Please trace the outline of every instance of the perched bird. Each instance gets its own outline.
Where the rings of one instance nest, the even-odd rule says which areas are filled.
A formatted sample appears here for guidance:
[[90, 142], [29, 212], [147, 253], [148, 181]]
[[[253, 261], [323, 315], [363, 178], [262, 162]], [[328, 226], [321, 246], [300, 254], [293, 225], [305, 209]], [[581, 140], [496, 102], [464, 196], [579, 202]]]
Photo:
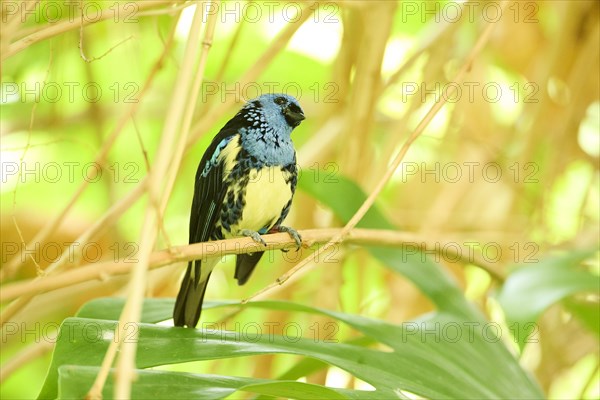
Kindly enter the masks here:
[[[297, 168], [295, 151], [291, 137], [292, 130], [305, 118], [303, 111], [294, 97], [283, 94], [264, 94], [246, 104], [216, 135], [201, 159], [196, 175], [189, 230], [189, 243], [193, 243], [242, 236], [249, 236], [259, 243], [266, 244], [260, 235], [272, 232], [288, 232], [300, 247], [302, 239], [294, 229], [281, 225], [289, 212], [297, 181]], [[195, 327], [200, 317], [205, 290], [212, 270], [218, 261], [220, 257], [189, 262], [174, 308], [173, 315], [175, 326]], [[237, 255], [235, 274], [238, 284], [242, 285], [247, 281], [264, 252]]]

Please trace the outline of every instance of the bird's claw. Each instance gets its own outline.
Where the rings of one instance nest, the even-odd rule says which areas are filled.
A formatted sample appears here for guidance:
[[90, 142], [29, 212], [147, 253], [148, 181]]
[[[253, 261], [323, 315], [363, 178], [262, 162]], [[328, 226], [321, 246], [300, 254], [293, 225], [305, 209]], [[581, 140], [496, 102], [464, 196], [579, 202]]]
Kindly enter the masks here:
[[240, 232], [241, 235], [252, 238], [255, 242], [259, 243], [267, 247], [267, 243], [265, 241], [258, 232], [247, 229], [245, 229]]
[[[294, 240], [295, 241], [297, 246], [296, 251], [300, 250], [300, 249], [302, 245], [302, 240], [300, 234], [293, 228], [285, 226], [279, 226], [277, 229], [278, 232], [285, 232], [289, 234]], [[287, 252], [287, 250], [283, 250], [281, 251]]]

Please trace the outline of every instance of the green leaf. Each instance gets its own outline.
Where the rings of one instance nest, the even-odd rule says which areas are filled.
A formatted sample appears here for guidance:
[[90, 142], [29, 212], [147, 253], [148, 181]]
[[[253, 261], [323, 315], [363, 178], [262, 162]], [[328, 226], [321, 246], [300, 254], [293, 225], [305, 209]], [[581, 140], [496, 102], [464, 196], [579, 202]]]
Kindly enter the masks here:
[[573, 299], [566, 299], [564, 302], [565, 307], [577, 318], [582, 321], [585, 326], [598, 336], [600, 336], [600, 314], [598, 311], [598, 303], [594, 301], [590, 303], [586, 303], [582, 301], [577, 301]]
[[587, 271], [578, 268], [579, 264], [595, 252], [595, 251], [582, 251], [544, 259], [539, 264], [522, 266], [514, 270], [508, 277], [499, 293], [497, 298], [505, 313], [507, 323], [511, 328], [521, 349], [523, 348], [530, 334], [529, 330], [547, 308], [553, 304], [575, 293], [589, 292], [598, 293], [600, 289], [598, 276]]
[[[264, 395], [268, 395], [276, 397], [307, 399], [347, 399], [352, 397], [342, 394], [338, 389], [325, 387], [320, 385], [303, 383], [292, 381], [273, 381], [273, 382], [253, 384], [245, 386], [242, 390]], [[356, 395], [351, 398], [370, 398]], [[368, 392], [364, 395], [374, 395]]]
[[[351, 391], [346, 389], [328, 388], [322, 386], [292, 381], [274, 381], [265, 379], [199, 374], [154, 370], [136, 370], [136, 380], [132, 388], [132, 399], [185, 399], [190, 398], [206, 400], [213, 400], [222, 399], [238, 391], [243, 391], [280, 397], [311, 399], [369, 399], [371, 392], [363, 391]], [[59, 368], [59, 388], [58, 399], [84, 398], [99, 372], [100, 367], [86, 367], [70, 365], [66, 365]], [[114, 387], [114, 369], [112, 369], [102, 392], [104, 398], [112, 398]]]
[[[77, 317], [86, 318], [104, 319], [109, 320], [118, 320], [126, 300], [125, 298], [97, 298], [83, 305], [76, 314]], [[150, 323], [156, 323], [171, 318], [171, 313], [165, 315], [165, 310], [173, 308], [173, 299], [153, 299], [149, 302], [144, 302], [142, 310], [141, 322]]]
[[[255, 383], [256, 379], [211, 375], [198, 375], [180, 372], [149, 370], [136, 370], [136, 381], [132, 388], [132, 399], [181, 399], [188, 398], [212, 400], [225, 398], [233, 393], [242, 386]], [[59, 386], [58, 399], [83, 399], [92, 385], [100, 369], [99, 367], [94, 367], [75, 365], [64, 365], [59, 368]], [[104, 398], [113, 398], [114, 382], [112, 373], [110, 373], [102, 393]]]
[[[277, 378], [281, 380], [295, 380], [299, 378], [304, 377], [319, 371], [327, 367], [327, 364], [321, 361], [314, 359], [303, 359]], [[353, 339], [347, 342], [347, 344], [362, 346], [363, 347], [372, 345], [376, 342], [372, 338], [364, 337], [358, 337], [360, 338]]]
[[[247, 304], [243, 306], [293, 311], [303, 311], [327, 315], [351, 326], [371, 339], [389, 347], [391, 351], [374, 350], [351, 344], [316, 342], [307, 338], [291, 339], [277, 335], [263, 334], [251, 342], [245, 341], [230, 332], [176, 328], [143, 324], [134, 326], [140, 331], [136, 365], [141, 368], [192, 361], [278, 353], [301, 355], [341, 368], [377, 388], [366, 398], [386, 398], [402, 396], [404, 391], [430, 398], [477, 398], [504, 397], [539, 398], [543, 395], [510, 355], [498, 339], [485, 334], [485, 326], [475, 321], [462, 320], [453, 314], [439, 314], [398, 326], [383, 321], [286, 302], [265, 301]], [[69, 318], [63, 323], [50, 370], [40, 398], [55, 398], [58, 390], [56, 384], [60, 368], [65, 365], [99, 366], [110, 341], [114, 339], [117, 322], [79, 318]], [[161, 299], [150, 299], [145, 302], [162, 319], [170, 314], [172, 305]], [[117, 315], [123, 305], [119, 300], [103, 299], [97, 302]], [[268, 395], [274, 386], [268, 385], [252, 391]], [[232, 306], [232, 302], [220, 302], [210, 306]], [[362, 397], [353, 391], [347, 397]], [[303, 398], [318, 389], [310, 388]], [[455, 330], [449, 338], [448, 326]], [[92, 304], [87, 310], [96, 308]]]
[[[165, 327], [147, 324], [138, 324], [139, 338], [136, 365], [141, 368], [192, 361], [278, 353], [302, 355], [319, 359], [348, 371], [379, 389], [371, 398], [388, 398], [398, 383], [394, 374], [394, 360], [392, 354], [350, 345], [326, 343], [315, 343], [312, 339], [298, 338], [292, 342], [288, 337], [274, 335], [263, 335], [253, 342], [242, 341], [230, 332], [216, 331], [202, 331], [193, 329]], [[58, 370], [64, 365], [99, 366], [111, 340], [115, 340], [117, 322], [78, 318], [69, 318], [63, 323], [48, 376], [39, 398], [55, 398], [57, 393]]]
[[[345, 223], [349, 221], [362, 204], [366, 198], [365, 194], [362, 190], [355, 182], [340, 175], [329, 175], [328, 171], [310, 169], [304, 172], [298, 182], [298, 188], [302, 190], [333, 210], [338, 217]], [[395, 228], [378, 208], [377, 205], [373, 205], [358, 224], [357, 227], [362, 228], [395, 229]]]

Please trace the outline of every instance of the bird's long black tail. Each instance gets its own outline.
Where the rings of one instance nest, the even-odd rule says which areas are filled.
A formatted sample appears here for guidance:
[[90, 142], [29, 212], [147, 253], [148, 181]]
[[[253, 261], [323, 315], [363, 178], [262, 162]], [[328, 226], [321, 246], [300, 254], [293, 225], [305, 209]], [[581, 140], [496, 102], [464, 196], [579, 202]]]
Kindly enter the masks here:
[[196, 285], [191, 274], [193, 266], [191, 261], [188, 266], [177, 297], [173, 313], [174, 326], [186, 326], [190, 328], [195, 328], [199, 320], [202, 309], [202, 305], [205, 292], [210, 276], [210, 274]]

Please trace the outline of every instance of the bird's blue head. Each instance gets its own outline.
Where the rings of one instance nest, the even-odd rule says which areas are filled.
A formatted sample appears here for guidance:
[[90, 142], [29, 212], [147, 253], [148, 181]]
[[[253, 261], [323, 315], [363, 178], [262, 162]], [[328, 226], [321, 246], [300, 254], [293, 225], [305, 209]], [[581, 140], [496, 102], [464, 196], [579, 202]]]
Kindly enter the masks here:
[[261, 115], [260, 122], [265, 124], [265, 127], [270, 127], [277, 130], [278, 129], [291, 132], [291, 130], [299, 125], [301, 121], [305, 119], [304, 113], [297, 100], [292, 96], [286, 94], [268, 93], [260, 96], [252, 100], [248, 101], [244, 108], [252, 114], [252, 110]]
[[245, 121], [245, 126], [240, 132], [243, 146], [252, 156], [269, 165], [285, 165], [295, 162], [295, 153], [291, 137], [292, 130], [300, 124], [305, 118], [303, 111], [295, 98], [285, 94], [265, 94], [247, 102], [238, 115]]

